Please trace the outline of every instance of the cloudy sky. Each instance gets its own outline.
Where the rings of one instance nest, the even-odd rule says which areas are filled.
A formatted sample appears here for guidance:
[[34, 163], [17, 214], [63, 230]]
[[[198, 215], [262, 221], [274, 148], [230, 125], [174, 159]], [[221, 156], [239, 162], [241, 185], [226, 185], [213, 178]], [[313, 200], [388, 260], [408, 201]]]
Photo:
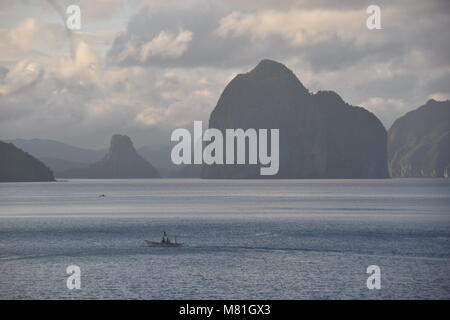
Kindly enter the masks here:
[[[450, 1], [374, 1], [231, 0], [225, 1], [185, 0], [0, 0], [0, 139], [17, 138], [49, 138], [80, 146], [96, 148], [106, 146], [113, 133], [129, 134], [137, 145], [168, 144], [172, 129], [179, 127], [191, 127], [193, 120], [207, 120], [224, 87], [236, 74], [248, 71], [264, 58], [274, 59], [288, 65], [310, 91], [334, 90], [350, 104], [362, 106], [375, 113], [388, 129], [397, 117], [423, 104], [429, 99], [445, 100], [450, 98]], [[65, 28], [66, 8], [73, 3], [81, 7], [81, 30], [70, 32]], [[366, 26], [366, 9], [372, 3], [381, 7], [381, 30], [368, 30]]]

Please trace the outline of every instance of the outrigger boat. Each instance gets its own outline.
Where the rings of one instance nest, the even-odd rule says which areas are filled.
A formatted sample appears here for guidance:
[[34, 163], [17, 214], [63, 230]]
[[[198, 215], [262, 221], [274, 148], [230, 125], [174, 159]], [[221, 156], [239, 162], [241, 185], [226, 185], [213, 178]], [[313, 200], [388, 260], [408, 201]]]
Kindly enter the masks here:
[[182, 243], [178, 243], [176, 239], [176, 236], [174, 241], [173, 243], [164, 231], [164, 234], [161, 241], [160, 242], [156, 242], [147, 240], [144, 240], [146, 244], [147, 247], [182, 247], [185, 245]]

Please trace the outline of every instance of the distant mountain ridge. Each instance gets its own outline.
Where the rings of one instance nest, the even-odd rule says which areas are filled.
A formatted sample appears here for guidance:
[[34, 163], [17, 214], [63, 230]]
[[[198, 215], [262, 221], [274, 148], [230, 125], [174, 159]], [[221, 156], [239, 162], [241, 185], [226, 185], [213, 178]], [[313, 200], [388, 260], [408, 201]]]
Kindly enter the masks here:
[[15, 139], [7, 140], [23, 150], [38, 158], [59, 159], [83, 164], [90, 163], [100, 160], [107, 149], [101, 149], [97, 150], [78, 147], [74, 146], [54, 140], [46, 139], [38, 139]]
[[49, 181], [55, 181], [52, 171], [40, 161], [17, 147], [11, 143], [0, 141], [0, 182], [26, 182]]
[[[78, 147], [58, 141], [49, 139], [10, 139], [6, 141], [11, 143], [40, 160], [50, 168], [54, 173], [56, 177], [60, 177], [60, 174], [68, 170], [82, 168], [102, 159], [107, 152], [109, 148], [91, 149]], [[166, 176], [171, 172], [178, 169], [175, 165], [171, 163], [170, 156], [171, 147], [169, 143], [167, 145], [145, 146], [137, 148], [137, 153], [154, 166], [162, 174]]]
[[388, 133], [389, 160], [391, 175], [395, 177], [450, 177], [450, 100], [440, 102], [432, 99], [424, 105], [415, 110], [409, 112], [395, 121]]
[[114, 134], [111, 139], [110, 147], [107, 153], [102, 159], [95, 163], [83, 168], [71, 169], [61, 173], [60, 176], [70, 178], [159, 178], [160, 176], [158, 172], [151, 163], [148, 162], [137, 153], [131, 140], [128, 136], [124, 135]]
[[[210, 116], [209, 127], [223, 130], [227, 128], [280, 128], [280, 171], [272, 178], [388, 178], [390, 173], [393, 177], [450, 177], [450, 101], [436, 101], [432, 99], [422, 106], [397, 119], [387, 132], [376, 116], [363, 108], [347, 104], [337, 93], [330, 91], [309, 92], [292, 71], [282, 64], [271, 60], [262, 60], [253, 70], [236, 76], [225, 88]], [[111, 148], [96, 150], [76, 147], [55, 140], [35, 139], [20, 139], [6, 140], [42, 162], [53, 171], [56, 177], [159, 177], [161, 173], [168, 177], [193, 178], [262, 178], [259, 174], [260, 165], [193, 165], [177, 166], [172, 163], [170, 157], [171, 143], [149, 146], [142, 146], [136, 150], [128, 136], [115, 135], [111, 141]]]

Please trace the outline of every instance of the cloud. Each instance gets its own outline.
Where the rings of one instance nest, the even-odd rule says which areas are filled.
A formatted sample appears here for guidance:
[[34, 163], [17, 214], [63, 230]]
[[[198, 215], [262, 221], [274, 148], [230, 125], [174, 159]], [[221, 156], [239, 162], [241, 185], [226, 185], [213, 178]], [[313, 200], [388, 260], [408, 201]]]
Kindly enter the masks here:
[[152, 39], [144, 43], [136, 43], [130, 42], [125, 45], [121, 51], [117, 53], [118, 61], [122, 61], [133, 60], [140, 63], [146, 63], [155, 58], [170, 59], [178, 58], [183, 55], [192, 39], [193, 33], [187, 30], [183, 30], [176, 35], [170, 32], [162, 31]]
[[285, 39], [289, 45], [297, 47], [305, 43], [312, 44], [329, 40], [336, 36], [341, 39], [345, 40], [349, 40], [358, 36], [358, 32], [354, 32], [360, 30], [365, 19], [365, 12], [360, 10], [354, 11], [311, 10], [309, 11], [302, 10], [284, 11], [269, 10], [252, 13], [244, 13], [236, 11], [222, 18], [216, 33], [222, 37], [231, 36], [248, 36], [254, 41], [266, 40], [270, 35], [277, 35]]
[[152, 39], [146, 42], [136, 43], [131, 41], [125, 44], [117, 54], [117, 62], [133, 60], [139, 63], [145, 63], [155, 58], [171, 59], [180, 57], [186, 50], [192, 38], [192, 32], [184, 30], [186, 31], [180, 31], [176, 36], [170, 32], [162, 31]]
[[229, 76], [229, 71], [215, 72], [209, 69], [185, 70], [186, 69], [147, 67], [131, 66], [126, 68], [105, 65], [98, 54], [86, 43], [80, 42], [77, 47], [73, 58], [67, 54], [59, 59], [55, 67], [43, 73], [39, 64], [29, 61], [22, 61], [10, 70], [2, 69], [0, 80], [0, 110], [0, 135], [4, 137], [31, 137], [54, 138], [71, 143], [90, 147], [103, 146], [113, 132], [122, 132], [131, 135], [137, 144], [166, 143], [170, 140], [170, 132], [176, 127], [189, 125], [193, 119], [206, 120]]
[[[229, 11], [221, 6], [206, 5], [201, 1], [196, 1], [194, 6], [181, 5], [172, 7], [167, 4], [154, 7], [145, 7], [135, 15], [130, 17], [126, 29], [115, 38], [111, 47], [107, 54], [108, 64], [119, 65], [124, 67], [136, 65], [148, 67], [156, 66], [163, 67], [198, 67], [231, 68], [253, 64], [259, 57], [254, 58], [261, 53], [259, 46], [249, 47], [247, 39], [221, 39], [214, 32], [221, 17]], [[223, 10], [227, 10], [224, 14]]]
[[4, 95], [13, 94], [24, 91], [33, 86], [41, 79], [44, 73], [43, 68], [39, 64], [35, 63], [25, 60], [19, 62], [9, 71], [5, 75], [1, 82], [0, 87], [0, 96]]
[[[82, 10], [83, 14], [89, 18], [99, 18], [103, 19], [110, 18], [115, 12], [115, 11], [120, 9], [124, 5], [124, 1], [118, 0], [97, 0], [93, 1], [89, 0], [78, 0], [79, 5]], [[70, 4], [75, 3], [72, 0]]]
[[142, 46], [140, 59], [144, 62], [151, 58], [156, 56], [165, 57], [176, 58], [181, 56], [186, 50], [189, 43], [192, 39], [192, 32], [188, 31], [182, 31], [176, 36], [166, 32], [162, 31], [156, 37]]
[[10, 40], [12, 45], [16, 46], [23, 50], [28, 50], [34, 44], [38, 41], [39, 37], [37, 36], [42, 32], [42, 28], [39, 28], [35, 20], [33, 19], [27, 19], [14, 28], [10, 30], [9, 34]]
[[98, 74], [97, 70], [100, 66], [100, 59], [91, 49], [88, 44], [84, 42], [80, 42], [75, 50], [74, 57], [66, 56], [61, 58], [59, 72], [64, 77], [70, 77], [77, 76], [84, 77], [85, 80], [97, 82], [98, 84]]
[[136, 115], [135, 120], [136, 122], [141, 123], [147, 126], [152, 126], [156, 125], [163, 120], [166, 116], [167, 111], [163, 109], [149, 107], [144, 109]]
[[6, 28], [0, 29], [0, 37], [3, 43], [3, 46], [10, 46], [19, 51], [29, 51], [32, 49], [36, 49], [44, 47], [55, 46], [61, 43], [63, 33], [57, 25], [48, 23], [49, 24], [43, 24], [39, 23], [33, 18], [27, 18], [11, 28], [7, 29]]

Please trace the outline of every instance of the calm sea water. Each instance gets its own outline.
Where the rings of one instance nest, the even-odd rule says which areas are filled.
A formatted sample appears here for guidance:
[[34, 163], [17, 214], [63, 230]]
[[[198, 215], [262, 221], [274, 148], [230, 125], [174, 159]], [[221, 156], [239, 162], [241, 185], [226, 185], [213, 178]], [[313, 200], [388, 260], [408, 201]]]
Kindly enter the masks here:
[[[52, 183], [16, 183], [0, 184], [0, 299], [316, 299], [450, 299], [450, 180], [397, 180], [285, 180], [251, 181], [183, 180], [168, 179], [164, 180], [74, 180]], [[142, 246], [144, 239], [159, 241], [164, 231], [177, 236], [179, 241], [188, 245], [184, 248], [150, 248]], [[81, 290], [68, 290], [66, 286], [66, 267], [77, 264], [81, 269]], [[381, 269], [381, 290], [369, 290], [366, 285], [368, 265], [378, 265]]]

